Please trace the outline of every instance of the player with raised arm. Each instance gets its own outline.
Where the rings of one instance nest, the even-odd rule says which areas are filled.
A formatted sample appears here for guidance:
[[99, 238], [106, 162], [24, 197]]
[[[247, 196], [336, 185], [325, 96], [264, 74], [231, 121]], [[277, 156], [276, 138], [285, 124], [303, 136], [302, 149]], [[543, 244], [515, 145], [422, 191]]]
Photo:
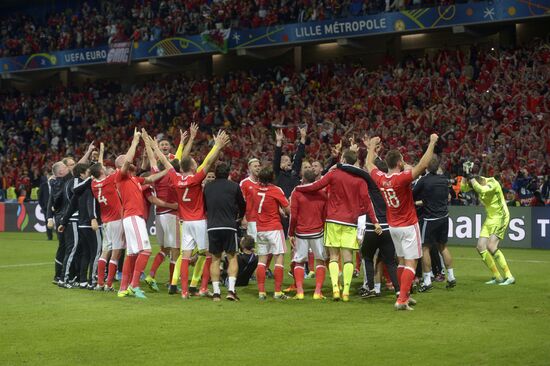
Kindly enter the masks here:
[[123, 212], [123, 224], [127, 247], [127, 254], [123, 269], [123, 275], [118, 296], [121, 297], [134, 296], [138, 298], [147, 298], [139, 286], [140, 282], [140, 277], [147, 264], [151, 251], [151, 247], [144, 218], [146, 215], [141, 184], [149, 184], [161, 178], [168, 173], [169, 164], [166, 165], [167, 168], [161, 172], [149, 176], [145, 178], [135, 176], [136, 167], [132, 163], [141, 135], [135, 128], [133, 139], [128, 152], [124, 155], [118, 156], [114, 164], [121, 169], [116, 175], [115, 181], [121, 200]]
[[282, 189], [274, 184], [274, 175], [272, 167], [263, 167], [259, 174], [259, 185], [253, 189], [252, 199], [254, 208], [256, 212], [257, 238], [257, 244], [259, 260], [256, 273], [259, 296], [260, 301], [267, 299], [265, 288], [266, 266], [268, 254], [272, 254], [275, 261], [274, 277], [275, 281], [275, 287], [274, 298], [283, 300], [288, 298], [281, 290], [284, 272], [284, 255], [286, 252], [286, 245], [282, 222], [281, 221], [280, 210], [282, 210], [288, 215], [290, 211], [289, 204]]
[[409, 170], [403, 170], [405, 166], [401, 153], [397, 150], [389, 150], [386, 155], [385, 160], [388, 166], [388, 173], [384, 173], [376, 167], [375, 162], [380, 145], [380, 137], [374, 137], [369, 141], [366, 165], [367, 170], [382, 193], [387, 205], [387, 218], [391, 235], [399, 261], [397, 272], [400, 286], [400, 293], [395, 305], [396, 310], [414, 310], [408, 305], [415, 305], [416, 303], [409, 294], [415, 275], [417, 262], [422, 256], [420, 233], [411, 186], [412, 182], [424, 172], [433, 156], [433, 151], [438, 139], [437, 134], [431, 134], [428, 147], [418, 164]]
[[[325, 259], [326, 261], [325, 250], [323, 240], [324, 230], [325, 212], [327, 197], [326, 191], [322, 190], [309, 193], [304, 193], [294, 190], [291, 195], [290, 204], [291, 208], [290, 211], [289, 230], [288, 235], [291, 243], [294, 248], [294, 253], [293, 260], [296, 264], [294, 268], [294, 277], [296, 284], [296, 294], [295, 299], [300, 300], [304, 300], [304, 294], [303, 283], [305, 272], [304, 263], [307, 261], [309, 248], [313, 253], [316, 264], [315, 273], [316, 285], [313, 300], [325, 299], [321, 291], [326, 274]], [[303, 172], [303, 183], [308, 184], [316, 181], [317, 175], [314, 170], [310, 169]]]
[[[182, 298], [187, 300], [190, 296], [190, 289], [188, 285], [189, 273], [189, 264], [192, 253], [196, 246], [199, 250], [199, 258], [195, 267], [191, 286], [195, 285], [201, 277], [204, 264], [206, 260], [205, 256], [208, 249], [208, 241], [207, 226], [202, 184], [210, 167], [217, 159], [221, 151], [229, 142], [229, 136], [223, 130], [214, 138], [215, 144], [199, 168], [192, 157], [183, 157], [180, 163], [182, 174], [178, 174], [172, 167], [168, 173], [172, 187], [177, 190], [179, 219], [183, 221], [181, 249], [181, 267], [180, 271]], [[167, 158], [161, 154], [157, 144], [151, 140], [151, 145], [164, 166], [170, 166]], [[174, 274], [170, 290], [173, 294], [175, 285], [173, 280], [176, 274]]]
[[[169, 278], [172, 278], [177, 258], [179, 254], [180, 242], [179, 237], [180, 233], [179, 226], [179, 221], [177, 217], [177, 199], [176, 192], [172, 189], [168, 176], [165, 176], [154, 183], [154, 188], [157, 198], [168, 203], [176, 204], [176, 208], [172, 209], [167, 207], [155, 206], [155, 215], [156, 233], [157, 239], [160, 249], [153, 261], [148, 275], [144, 280], [154, 292], [159, 290], [155, 276], [159, 267], [168, 255], [170, 260], [169, 273]], [[170, 168], [182, 158], [184, 144], [187, 139], [188, 131], [184, 132], [180, 130], [180, 141], [178, 149], [175, 155], [170, 154], [170, 144], [166, 139], [159, 141], [159, 148], [163, 154], [171, 161]], [[147, 138], [146, 141], [146, 147], [151, 173], [156, 173], [160, 171], [154, 154]]]
[[[485, 283], [490, 284], [510, 285], [515, 283], [515, 279], [510, 270], [503, 253], [498, 247], [500, 240], [504, 239], [510, 218], [509, 212], [501, 186], [495, 178], [491, 177], [474, 176], [472, 173], [473, 166], [473, 162], [465, 162], [463, 165], [464, 175], [466, 179], [462, 180], [461, 187], [461, 191], [466, 192], [472, 190], [476, 193], [485, 208], [487, 216], [482, 226], [477, 245], [477, 249], [483, 261], [493, 274], [493, 279]], [[495, 264], [496, 262], [504, 274], [504, 280]]]
[[[375, 230], [380, 233], [382, 229], [377, 220], [368, 191], [367, 185], [362, 178], [338, 169], [329, 172], [316, 182], [311, 184], [296, 187], [297, 192], [312, 192], [320, 190], [328, 186], [328, 200], [324, 238], [325, 246], [329, 248], [330, 257], [329, 268], [333, 292], [333, 300], [337, 301], [341, 299], [345, 302], [349, 301], [349, 291], [354, 269], [353, 260], [353, 251], [358, 250], [357, 233], [358, 217], [365, 213], [375, 225]], [[342, 155], [341, 163], [353, 165], [357, 162], [357, 152], [351, 149], [346, 149]], [[343, 261], [343, 278], [344, 284], [342, 294], [340, 293], [339, 280], [339, 262], [341, 257]]]
[[[122, 222], [122, 207], [116, 185], [115, 181], [119, 171], [114, 172], [108, 176], [106, 169], [103, 165], [104, 149], [104, 144], [101, 142], [98, 162], [90, 167], [90, 174], [93, 178], [91, 185], [92, 192], [100, 207], [101, 220], [103, 224], [103, 239], [101, 256], [98, 262], [98, 285], [96, 290], [113, 291], [113, 281], [117, 271], [118, 261], [123, 251], [126, 247], [124, 235], [124, 230]], [[104, 280], [107, 264], [108, 259], [107, 279], [106, 284]]]

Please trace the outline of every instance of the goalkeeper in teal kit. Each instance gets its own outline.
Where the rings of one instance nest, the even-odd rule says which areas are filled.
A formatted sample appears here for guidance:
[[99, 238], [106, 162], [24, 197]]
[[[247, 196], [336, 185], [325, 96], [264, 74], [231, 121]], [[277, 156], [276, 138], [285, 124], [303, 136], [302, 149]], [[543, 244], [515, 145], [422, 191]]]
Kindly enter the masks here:
[[[477, 246], [477, 250], [481, 256], [483, 261], [493, 274], [493, 279], [485, 283], [488, 284], [510, 285], [515, 283], [515, 279], [512, 274], [509, 268], [503, 253], [498, 247], [500, 240], [503, 240], [507, 230], [510, 217], [505, 198], [503, 194], [501, 186], [495, 178], [489, 178], [478, 176], [474, 177], [471, 173], [473, 165], [470, 161], [463, 164], [464, 176], [467, 178], [461, 182], [461, 191], [466, 192], [472, 190], [476, 193], [486, 210], [487, 216], [482, 226]], [[504, 278], [498, 270], [497, 265], [502, 271]]]

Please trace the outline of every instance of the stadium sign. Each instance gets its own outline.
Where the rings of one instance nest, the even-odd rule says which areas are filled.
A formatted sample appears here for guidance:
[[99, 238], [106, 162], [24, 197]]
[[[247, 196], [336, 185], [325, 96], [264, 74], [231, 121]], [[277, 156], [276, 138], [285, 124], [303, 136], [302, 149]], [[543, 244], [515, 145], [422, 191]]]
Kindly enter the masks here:
[[[527, 207], [510, 207], [510, 221], [506, 236], [502, 244], [505, 247], [550, 249], [550, 207], [531, 208]], [[15, 203], [0, 203], [0, 231], [15, 232], [46, 232], [46, 217], [37, 203], [26, 203], [22, 205]], [[449, 243], [453, 245], [460, 245], [475, 246], [485, 217], [483, 208], [470, 206], [449, 206]], [[149, 234], [154, 236], [156, 232], [154, 211], [151, 211], [147, 225]]]
[[128, 42], [124, 49], [106, 46], [90, 49], [52, 52], [0, 59], [1, 73], [11, 73], [31, 70], [59, 68], [115, 61], [125, 62], [127, 55], [130, 62], [154, 58], [194, 54], [225, 53], [232, 50], [298, 44], [306, 42], [317, 42], [387, 33], [404, 32], [416, 32], [464, 25], [523, 20], [550, 15], [550, 0], [501, 0], [499, 1], [484, 1], [462, 4], [407, 10], [334, 20], [278, 25], [253, 29], [226, 29], [207, 31], [200, 35], [186, 36], [177, 36], [156, 41]]
[[[464, 245], [475, 246], [479, 237], [482, 225], [486, 215], [482, 207], [468, 206], [449, 206], [449, 243], [456, 245]], [[531, 248], [535, 243], [532, 239], [532, 209], [527, 207], [510, 208], [510, 219], [509, 226], [502, 244], [504, 247]], [[550, 217], [550, 208], [546, 208], [546, 214]], [[550, 242], [547, 248], [550, 249]]]

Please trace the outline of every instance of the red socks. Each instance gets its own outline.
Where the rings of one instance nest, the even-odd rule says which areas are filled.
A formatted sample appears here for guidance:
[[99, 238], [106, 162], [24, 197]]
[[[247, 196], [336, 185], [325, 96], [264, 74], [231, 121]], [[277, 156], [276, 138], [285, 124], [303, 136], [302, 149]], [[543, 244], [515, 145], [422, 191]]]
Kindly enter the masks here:
[[400, 283], [400, 292], [398, 300], [398, 303], [402, 304], [408, 302], [410, 290], [415, 277], [415, 270], [409, 267], [403, 267]]
[[[294, 268], [293, 275], [294, 273], [294, 278], [297, 290], [297, 293], [303, 294], [304, 290], [303, 289], [303, 285], [305, 270], [302, 264], [296, 264]], [[275, 268], [276, 272], [274, 273], [278, 273], [277, 269], [280, 267], [276, 266]]]
[[136, 260], [132, 278], [131, 285], [134, 288], [139, 287], [140, 283], [140, 277], [142, 272], [144, 271], [151, 253], [150, 251], [141, 251], [138, 255]]
[[131, 255], [127, 254], [123, 266], [121, 283], [120, 287], [120, 291], [124, 291], [127, 290], [129, 284], [132, 278], [133, 273], [137, 255]]
[[256, 271], [256, 278], [258, 287], [258, 291], [261, 293], [265, 293], [265, 289], [266, 269], [266, 264], [259, 262]]
[[[397, 270], [397, 275], [398, 281], [402, 282], [401, 281], [401, 279], [405, 266], [403, 265], [398, 265]], [[402, 285], [400, 284], [399, 284], [400, 286]]]
[[100, 286], [104, 286], [105, 275], [105, 271], [107, 262], [106, 259], [102, 258], [101, 257], [98, 261], [97, 269], [98, 285]]
[[161, 264], [164, 262], [166, 255], [164, 252], [160, 251], [155, 257], [155, 258], [151, 267], [149, 275], [154, 278], [156, 274], [156, 272]]
[[283, 280], [284, 270], [284, 266], [279, 264], [275, 264], [274, 271], [275, 288], [274, 290], [276, 293], [281, 292], [281, 288]]
[[181, 287], [182, 295], [187, 295], [188, 293], [188, 287], [189, 267], [190, 259], [188, 258], [182, 258], [180, 271], [181, 283]]
[[359, 251], [357, 251], [356, 254], [356, 259], [355, 270], [358, 272], [360, 272], [361, 268], [361, 257]]
[[112, 260], [112, 258], [109, 262], [108, 269], [107, 281], [107, 285], [108, 287], [112, 287], [113, 281], [117, 271], [118, 261], [119, 260]]
[[315, 293], [317, 294], [321, 294], [321, 292], [324, 281], [326, 274], [326, 267], [322, 265], [318, 265], [316, 268], [315, 272], [316, 284]]
[[210, 268], [212, 261], [212, 256], [206, 256], [205, 264], [204, 264], [201, 282], [200, 292], [207, 292], [208, 290], [208, 285], [210, 278]]

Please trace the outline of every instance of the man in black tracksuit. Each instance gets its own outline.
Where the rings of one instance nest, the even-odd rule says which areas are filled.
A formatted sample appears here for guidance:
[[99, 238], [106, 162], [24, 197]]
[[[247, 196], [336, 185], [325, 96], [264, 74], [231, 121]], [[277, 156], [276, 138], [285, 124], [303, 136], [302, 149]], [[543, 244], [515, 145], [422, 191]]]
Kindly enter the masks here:
[[452, 263], [452, 257], [446, 245], [447, 244], [449, 227], [448, 222], [448, 210], [449, 182], [446, 176], [437, 173], [439, 166], [439, 159], [434, 155], [428, 166], [428, 174], [418, 180], [413, 189], [413, 195], [415, 200], [421, 200], [423, 203], [423, 223], [421, 229], [421, 234], [423, 246], [423, 256], [422, 260], [423, 274], [423, 283], [419, 289], [419, 292], [429, 291], [432, 287], [431, 276], [432, 278], [432, 267], [430, 253], [431, 247], [436, 247], [443, 257], [446, 268], [447, 278], [447, 288], [453, 288], [456, 284]]
[[55, 274], [53, 282], [61, 287], [64, 283], [63, 277], [63, 263], [66, 249], [65, 236], [64, 234], [57, 231], [57, 227], [60, 223], [63, 215], [62, 203], [63, 205], [64, 186], [67, 180], [72, 179], [72, 176], [64, 163], [60, 161], [55, 163], [52, 167], [53, 178], [48, 181], [48, 188], [50, 192], [46, 206], [46, 219], [48, 229], [55, 230], [58, 241], [58, 247], [55, 259]]
[[211, 274], [213, 289], [213, 301], [220, 301], [220, 262], [222, 253], [225, 252], [228, 258], [229, 263], [228, 270], [228, 292], [227, 299], [233, 301], [239, 300], [235, 290], [235, 286], [238, 270], [238, 266], [236, 254], [238, 250], [237, 230], [240, 222], [244, 215], [246, 206], [239, 184], [228, 180], [230, 169], [226, 163], [221, 163], [216, 166], [215, 171], [216, 179], [205, 185], [204, 190], [205, 203], [207, 214], [207, 225], [209, 244], [209, 251], [212, 255]]
[[[379, 189], [371, 177], [369, 173], [355, 166], [344, 164], [338, 164], [337, 168], [361, 177], [367, 182], [370, 197], [379, 223], [383, 230], [381, 235], [376, 234], [374, 230], [374, 224], [369, 220], [368, 215], [365, 215], [366, 222], [364, 235], [361, 248], [361, 252], [365, 266], [365, 271], [367, 279], [368, 289], [361, 291], [361, 298], [370, 298], [380, 295], [374, 288], [374, 256], [377, 250], [379, 256], [385, 264], [397, 294], [399, 291], [399, 284], [396, 271], [395, 248], [390, 234], [386, 216], [386, 204]], [[388, 171], [387, 167], [384, 161], [378, 159], [374, 162], [380, 170], [384, 172]]]
[[74, 174], [78, 175], [78, 182], [73, 189], [73, 196], [69, 207], [65, 213], [61, 223], [63, 227], [67, 226], [73, 213], [78, 211], [78, 248], [76, 252], [77, 258], [79, 265], [79, 281], [81, 289], [93, 289], [97, 281], [97, 262], [101, 253], [101, 249], [102, 239], [100, 227], [100, 216], [98, 203], [92, 193], [91, 188], [91, 178], [88, 173], [88, 164], [77, 164], [74, 168]]

